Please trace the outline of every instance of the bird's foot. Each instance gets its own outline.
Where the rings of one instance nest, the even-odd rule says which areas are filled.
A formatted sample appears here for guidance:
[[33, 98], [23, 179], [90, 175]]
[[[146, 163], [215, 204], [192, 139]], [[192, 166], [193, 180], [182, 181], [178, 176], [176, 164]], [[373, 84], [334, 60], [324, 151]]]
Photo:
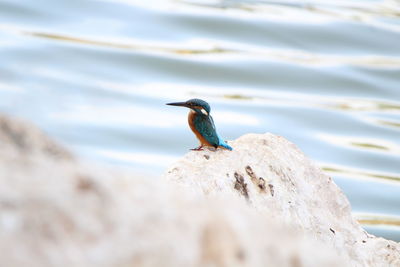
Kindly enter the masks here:
[[199, 147], [191, 149], [189, 150], [196, 151], [202, 151], [203, 150], [203, 146], [199, 146]]

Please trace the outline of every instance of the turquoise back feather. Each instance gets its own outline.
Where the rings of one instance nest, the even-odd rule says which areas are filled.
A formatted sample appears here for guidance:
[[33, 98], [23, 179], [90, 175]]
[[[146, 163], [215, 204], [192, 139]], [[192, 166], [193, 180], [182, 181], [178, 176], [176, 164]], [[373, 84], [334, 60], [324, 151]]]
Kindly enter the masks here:
[[216, 148], [219, 146], [221, 146], [230, 150], [232, 150], [232, 147], [231, 147], [223, 140], [218, 136], [212, 117], [209, 114], [208, 116], [203, 114], [199, 111], [196, 110], [196, 116], [194, 116], [194, 125], [196, 129], [210, 144]]

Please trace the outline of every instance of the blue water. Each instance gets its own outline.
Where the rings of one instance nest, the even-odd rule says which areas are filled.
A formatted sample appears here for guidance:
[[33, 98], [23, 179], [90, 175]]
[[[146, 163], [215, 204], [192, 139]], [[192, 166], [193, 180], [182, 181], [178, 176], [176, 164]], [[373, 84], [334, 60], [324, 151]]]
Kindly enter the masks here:
[[1, 0], [0, 8], [0, 111], [31, 120], [55, 138], [84, 158], [104, 164], [113, 164], [159, 175], [173, 162], [198, 144], [187, 125], [186, 111], [163, 105], [167, 102], [181, 101], [196, 97], [207, 100], [212, 105], [212, 114], [220, 134], [225, 140], [234, 139], [246, 133], [270, 132], [283, 136], [296, 144], [331, 176], [350, 199], [354, 213], [371, 233], [400, 241], [400, 4], [396, 1], [161, 1], [111, 0], [107, 1], [67, 0], [49, 1]]

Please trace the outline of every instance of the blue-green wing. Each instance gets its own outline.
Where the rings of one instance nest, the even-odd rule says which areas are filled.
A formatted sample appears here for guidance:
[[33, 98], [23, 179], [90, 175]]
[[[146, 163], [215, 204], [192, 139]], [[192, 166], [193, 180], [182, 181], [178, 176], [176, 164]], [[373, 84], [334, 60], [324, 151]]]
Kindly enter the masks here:
[[212, 145], [217, 148], [219, 144], [219, 140], [212, 117], [210, 116], [199, 115], [195, 117], [194, 121], [194, 125], [197, 131], [199, 131], [202, 136]]

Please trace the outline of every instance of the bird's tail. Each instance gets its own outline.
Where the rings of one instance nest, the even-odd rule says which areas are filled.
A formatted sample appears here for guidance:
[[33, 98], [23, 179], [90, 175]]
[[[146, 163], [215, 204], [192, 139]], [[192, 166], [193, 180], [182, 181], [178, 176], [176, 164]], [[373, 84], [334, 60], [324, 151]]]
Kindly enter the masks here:
[[220, 140], [220, 142], [219, 146], [223, 147], [231, 151], [234, 149], [225, 142], [226, 141]]

